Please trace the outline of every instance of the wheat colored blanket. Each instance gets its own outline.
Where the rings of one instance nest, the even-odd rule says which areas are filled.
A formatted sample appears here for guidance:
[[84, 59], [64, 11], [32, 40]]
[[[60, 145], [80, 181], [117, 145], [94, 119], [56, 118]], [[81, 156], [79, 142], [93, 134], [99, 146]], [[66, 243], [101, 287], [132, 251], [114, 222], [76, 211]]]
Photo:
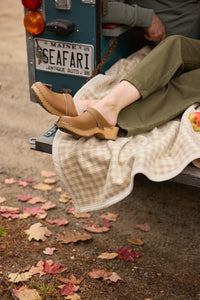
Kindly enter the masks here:
[[[66, 187], [72, 198], [77, 212], [83, 212], [96, 210], [104, 208], [114, 204], [123, 199], [130, 194], [134, 186], [134, 176], [139, 173], [143, 174], [153, 181], [163, 181], [168, 180], [178, 175], [192, 161], [200, 158], [200, 133], [194, 132], [188, 118], [189, 115], [197, 110], [197, 105], [191, 105], [184, 113], [181, 119], [176, 119], [156, 128], [146, 133], [131, 137], [118, 137], [116, 141], [108, 140], [100, 140], [94, 137], [88, 138], [83, 137], [77, 140], [71, 136], [58, 130], [53, 143], [53, 159], [56, 170]], [[101, 98], [115, 85], [119, 82], [121, 78], [143, 58], [150, 50], [146, 47], [128, 58], [120, 60], [108, 70], [105, 75], [99, 74], [91, 80], [79, 90], [75, 97], [79, 99], [92, 99]]]

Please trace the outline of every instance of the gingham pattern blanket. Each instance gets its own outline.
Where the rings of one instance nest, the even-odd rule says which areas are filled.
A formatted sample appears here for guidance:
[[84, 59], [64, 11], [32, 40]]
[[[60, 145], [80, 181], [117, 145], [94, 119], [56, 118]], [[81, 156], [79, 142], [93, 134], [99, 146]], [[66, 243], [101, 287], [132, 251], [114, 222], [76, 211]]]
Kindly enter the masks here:
[[[66, 187], [72, 198], [77, 212], [83, 212], [101, 209], [109, 206], [123, 199], [130, 194], [133, 189], [134, 183], [134, 176], [139, 173], [143, 174], [153, 181], [163, 181], [168, 180], [178, 175], [192, 161], [200, 158], [200, 133], [194, 132], [188, 118], [190, 114], [198, 110], [197, 105], [191, 105], [184, 113], [181, 119], [176, 119], [156, 128], [146, 133], [131, 137], [118, 137], [116, 141], [108, 140], [100, 140], [94, 137], [88, 138], [83, 137], [77, 140], [71, 136], [58, 130], [53, 143], [53, 159], [56, 170]], [[84, 86], [80, 89], [75, 98], [84, 99], [93, 99], [103, 97], [127, 72], [131, 68], [147, 54], [150, 49], [144, 48], [127, 59], [123, 59], [119, 61], [113, 66], [109, 70], [105, 75], [98, 75], [91, 80]]]

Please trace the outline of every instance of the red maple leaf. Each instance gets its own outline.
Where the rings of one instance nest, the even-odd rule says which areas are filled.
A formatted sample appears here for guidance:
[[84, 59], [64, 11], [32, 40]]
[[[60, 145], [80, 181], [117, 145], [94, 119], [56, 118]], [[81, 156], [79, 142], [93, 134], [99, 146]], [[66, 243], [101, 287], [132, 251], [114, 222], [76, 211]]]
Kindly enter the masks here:
[[61, 289], [61, 294], [64, 295], [73, 295], [77, 290], [78, 289], [73, 283], [69, 282]]
[[23, 213], [27, 213], [31, 215], [31, 216], [35, 216], [40, 213], [43, 213], [41, 214], [45, 213], [45, 210], [38, 206], [36, 206], [32, 208], [28, 207], [25, 207], [23, 211]]
[[56, 274], [62, 272], [66, 270], [66, 268], [61, 268], [60, 269], [61, 265], [60, 263], [56, 264], [55, 264], [51, 261], [46, 261], [45, 263], [44, 261], [43, 268], [43, 272], [51, 274]]
[[24, 194], [19, 196], [16, 198], [20, 201], [26, 201], [32, 199], [32, 196], [29, 194]]
[[141, 255], [139, 253], [133, 252], [132, 252], [130, 248], [126, 247], [120, 248], [121, 247], [117, 247], [118, 258], [121, 259], [125, 260], [126, 261], [134, 261], [133, 257], [136, 258], [137, 258]]

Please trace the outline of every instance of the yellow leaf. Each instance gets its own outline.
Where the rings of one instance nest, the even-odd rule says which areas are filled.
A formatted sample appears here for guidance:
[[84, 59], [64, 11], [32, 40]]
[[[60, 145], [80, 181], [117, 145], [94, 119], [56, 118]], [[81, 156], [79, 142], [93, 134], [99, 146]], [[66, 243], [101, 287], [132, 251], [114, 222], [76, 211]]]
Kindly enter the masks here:
[[46, 180], [45, 178], [43, 182], [46, 184], [50, 184], [48, 185], [54, 184], [58, 181], [57, 180], [52, 178], [46, 178]]
[[41, 173], [42, 178], [43, 177], [48, 177], [46, 178], [56, 176], [56, 173], [48, 171], [42, 170]]
[[20, 274], [19, 272], [15, 273], [10, 273], [8, 276], [10, 282], [14, 282], [15, 283], [23, 281], [26, 281], [30, 279], [31, 275], [29, 272], [25, 272]]
[[47, 184], [41, 183], [39, 183], [35, 185], [34, 184], [33, 188], [38, 190], [45, 191], [53, 189], [51, 188], [53, 187]]
[[111, 253], [106, 252], [102, 253], [102, 254], [98, 256], [98, 258], [105, 259], [113, 259], [117, 257], [118, 255], [118, 253]]
[[90, 218], [91, 215], [88, 213], [79, 213], [73, 212], [73, 215], [77, 218]]
[[135, 245], [142, 246], [143, 245], [143, 241], [139, 239], [133, 237], [129, 237], [127, 238], [128, 242], [129, 242]]
[[39, 223], [36, 223], [31, 226], [30, 227], [28, 230], [25, 230], [25, 234], [26, 233], [29, 235], [28, 240], [31, 241], [32, 239], [45, 241], [47, 239], [46, 236], [49, 236], [53, 233], [46, 228], [48, 227], [42, 227], [42, 225], [39, 221]]

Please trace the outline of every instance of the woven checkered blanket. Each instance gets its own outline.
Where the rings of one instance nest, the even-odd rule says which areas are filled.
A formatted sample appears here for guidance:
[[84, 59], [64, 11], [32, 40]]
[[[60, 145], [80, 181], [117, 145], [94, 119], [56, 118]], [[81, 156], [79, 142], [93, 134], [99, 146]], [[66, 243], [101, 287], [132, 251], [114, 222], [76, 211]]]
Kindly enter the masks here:
[[[194, 132], [188, 118], [190, 114], [198, 110], [197, 105], [191, 105], [184, 113], [181, 119], [176, 119], [145, 133], [130, 137], [118, 137], [115, 141], [109, 140], [100, 140], [94, 137], [88, 138], [83, 137], [77, 140], [70, 135], [62, 132], [58, 130], [53, 143], [53, 159], [56, 170], [66, 187], [72, 198], [77, 212], [83, 212], [96, 210], [104, 208], [114, 204], [123, 199], [130, 194], [134, 186], [134, 176], [139, 173], [143, 174], [153, 181], [163, 181], [168, 180], [178, 175], [192, 161], [200, 158], [200, 133]], [[91, 80], [78, 91], [75, 98], [82, 99], [93, 99], [102, 98], [114, 85], [150, 51], [150, 49], [146, 47], [128, 58], [119, 61], [109, 69], [105, 75], [98, 75]]]

